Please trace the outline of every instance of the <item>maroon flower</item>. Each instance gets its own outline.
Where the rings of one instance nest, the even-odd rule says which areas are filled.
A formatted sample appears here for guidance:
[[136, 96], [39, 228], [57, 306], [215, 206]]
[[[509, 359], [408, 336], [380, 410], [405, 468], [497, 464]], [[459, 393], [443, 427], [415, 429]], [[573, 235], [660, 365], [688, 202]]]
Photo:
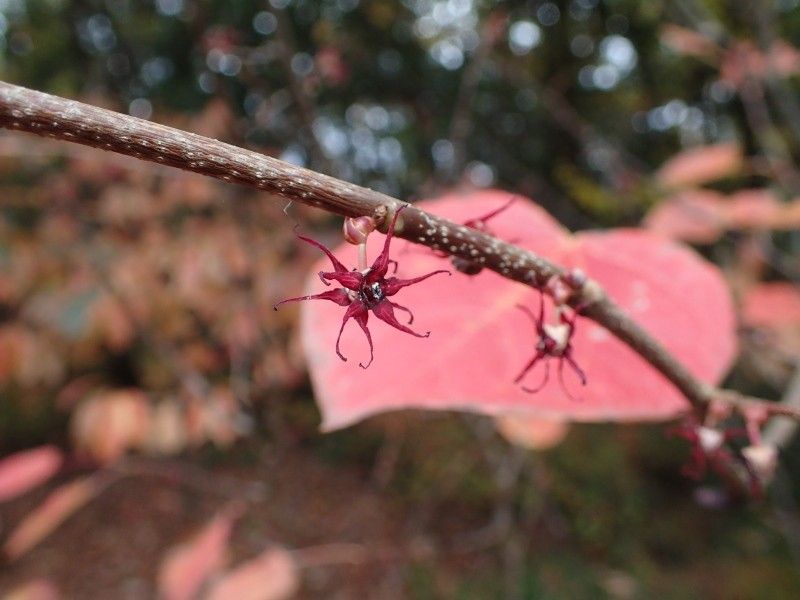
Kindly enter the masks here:
[[522, 310], [528, 314], [534, 323], [539, 340], [536, 346], [536, 353], [523, 368], [519, 375], [515, 378], [514, 383], [520, 383], [527, 373], [541, 360], [545, 360], [545, 369], [543, 381], [536, 388], [528, 388], [522, 385], [523, 390], [529, 393], [536, 393], [545, 386], [549, 378], [549, 358], [554, 357], [558, 359], [558, 373], [559, 381], [564, 392], [569, 398], [574, 399], [565, 386], [563, 376], [563, 366], [565, 361], [573, 369], [579, 378], [582, 385], [586, 385], [586, 376], [573, 358], [571, 340], [575, 327], [575, 313], [569, 318], [562, 308], [559, 312], [559, 324], [545, 324], [544, 319], [544, 296], [540, 289], [540, 308], [538, 318], [527, 306], [517, 305]]
[[371, 266], [362, 271], [354, 269], [350, 271], [337, 259], [327, 247], [310, 238], [297, 235], [300, 239], [322, 250], [330, 260], [334, 270], [330, 272], [321, 271], [318, 275], [325, 285], [330, 285], [330, 281], [335, 280], [344, 287], [317, 294], [286, 299], [274, 306], [275, 310], [283, 303], [315, 299], [329, 300], [347, 308], [345, 312], [336, 343], [336, 353], [344, 361], [348, 360], [339, 350], [340, 339], [345, 325], [349, 319], [353, 318], [363, 331], [369, 344], [370, 352], [370, 360], [366, 365], [359, 363], [362, 368], [367, 368], [373, 360], [373, 343], [367, 326], [369, 311], [373, 312], [375, 316], [393, 327], [416, 337], [428, 337], [430, 333], [421, 334], [400, 323], [395, 316], [394, 309], [399, 309], [409, 315], [408, 325], [413, 324], [413, 315], [411, 310], [388, 299], [405, 287], [419, 282], [439, 273], [451, 274], [446, 270], [439, 270], [411, 279], [401, 279], [394, 277], [386, 277], [389, 264], [397, 262], [389, 259], [389, 248], [398, 215], [407, 206], [403, 206], [395, 212], [386, 236], [384, 247]]

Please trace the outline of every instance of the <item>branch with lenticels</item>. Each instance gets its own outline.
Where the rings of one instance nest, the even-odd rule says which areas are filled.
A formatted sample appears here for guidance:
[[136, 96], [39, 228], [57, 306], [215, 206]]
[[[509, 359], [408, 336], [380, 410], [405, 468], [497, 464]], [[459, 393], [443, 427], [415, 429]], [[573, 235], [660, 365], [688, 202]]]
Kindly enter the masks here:
[[[197, 173], [263, 191], [347, 217], [372, 216], [384, 230], [395, 211], [406, 203], [381, 193], [283, 162], [265, 155], [177, 129], [6, 83], [0, 81], [0, 127], [81, 144]], [[546, 259], [475, 229], [463, 226], [410, 206], [398, 218], [395, 235], [494, 271], [504, 277], [538, 289], [555, 276], [572, 289], [568, 302], [572, 307], [580, 307], [580, 314], [597, 322], [633, 349], [677, 387], [702, 417], [712, 404], [734, 407], [744, 413], [755, 410], [771, 416], [780, 415], [800, 420], [800, 409], [716, 388], [702, 382], [608, 297], [597, 282], [583, 277], [574, 277]]]

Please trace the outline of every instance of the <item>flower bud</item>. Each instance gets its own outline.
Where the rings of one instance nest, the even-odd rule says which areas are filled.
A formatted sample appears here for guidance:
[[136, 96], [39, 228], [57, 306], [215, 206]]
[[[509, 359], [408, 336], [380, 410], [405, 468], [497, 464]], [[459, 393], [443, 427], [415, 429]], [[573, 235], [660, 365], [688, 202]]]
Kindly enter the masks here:
[[777, 448], [773, 445], [760, 444], [748, 446], [742, 449], [742, 454], [747, 463], [762, 484], [765, 484], [771, 481], [777, 467], [777, 461], [778, 455]]
[[706, 454], [710, 454], [718, 450], [722, 445], [725, 440], [724, 434], [720, 431], [709, 427], [702, 426], [697, 429], [698, 440], [702, 449]]
[[356, 245], [364, 244], [369, 234], [375, 230], [375, 222], [372, 217], [363, 216], [354, 218], [345, 218], [343, 225], [343, 231], [344, 239], [349, 243]]
[[585, 284], [587, 280], [587, 276], [585, 272], [578, 268], [573, 268], [563, 276], [563, 280], [568, 286], [574, 289], [581, 288]]
[[547, 281], [546, 288], [550, 293], [555, 305], [559, 306], [565, 304], [571, 295], [572, 291], [559, 276], [553, 276]]

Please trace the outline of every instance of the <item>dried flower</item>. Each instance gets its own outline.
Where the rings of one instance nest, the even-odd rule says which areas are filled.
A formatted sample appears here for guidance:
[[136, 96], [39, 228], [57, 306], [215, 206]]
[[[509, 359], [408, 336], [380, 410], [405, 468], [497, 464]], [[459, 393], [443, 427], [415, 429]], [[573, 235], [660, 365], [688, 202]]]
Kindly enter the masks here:
[[446, 270], [439, 270], [411, 279], [400, 279], [396, 277], [386, 277], [389, 265], [393, 261], [389, 259], [389, 249], [398, 215], [407, 206], [403, 206], [396, 211], [389, 226], [383, 249], [371, 266], [361, 271], [354, 269], [350, 271], [337, 259], [327, 247], [312, 239], [302, 236], [297, 236], [302, 240], [322, 250], [330, 260], [334, 270], [330, 272], [320, 272], [319, 277], [325, 285], [330, 285], [330, 281], [336, 281], [344, 287], [317, 294], [286, 299], [274, 306], [275, 310], [283, 303], [315, 299], [329, 300], [347, 308], [345, 312], [336, 342], [336, 353], [343, 361], [347, 360], [338, 347], [345, 324], [352, 317], [363, 331], [367, 339], [370, 350], [370, 359], [367, 364], [359, 363], [362, 368], [367, 368], [373, 360], [373, 344], [367, 324], [369, 312], [373, 312], [375, 316], [393, 327], [416, 337], [428, 337], [431, 333], [420, 334], [399, 322], [394, 313], [394, 308], [403, 311], [409, 316], [408, 324], [413, 324], [413, 315], [410, 309], [393, 302], [389, 298], [405, 287], [422, 281], [436, 274], [443, 273], [451, 274]]

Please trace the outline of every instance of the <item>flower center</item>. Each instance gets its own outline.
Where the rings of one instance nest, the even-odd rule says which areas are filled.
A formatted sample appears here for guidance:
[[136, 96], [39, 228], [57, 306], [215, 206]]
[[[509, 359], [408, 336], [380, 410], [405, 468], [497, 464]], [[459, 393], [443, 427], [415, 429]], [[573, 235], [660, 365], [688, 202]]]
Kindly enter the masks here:
[[375, 282], [370, 285], [363, 286], [360, 291], [360, 298], [362, 303], [369, 309], [384, 299], [384, 294], [381, 286], [379, 282]]

